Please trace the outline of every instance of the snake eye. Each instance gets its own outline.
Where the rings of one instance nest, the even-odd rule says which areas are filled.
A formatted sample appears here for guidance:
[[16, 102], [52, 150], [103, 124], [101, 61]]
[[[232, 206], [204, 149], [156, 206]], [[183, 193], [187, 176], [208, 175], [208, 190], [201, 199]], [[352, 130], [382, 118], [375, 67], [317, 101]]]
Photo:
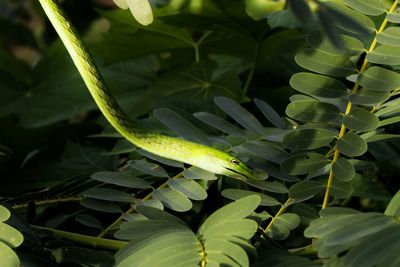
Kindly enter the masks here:
[[231, 163], [234, 165], [239, 165], [240, 161], [239, 163], [239, 160], [235, 159], [231, 159]]

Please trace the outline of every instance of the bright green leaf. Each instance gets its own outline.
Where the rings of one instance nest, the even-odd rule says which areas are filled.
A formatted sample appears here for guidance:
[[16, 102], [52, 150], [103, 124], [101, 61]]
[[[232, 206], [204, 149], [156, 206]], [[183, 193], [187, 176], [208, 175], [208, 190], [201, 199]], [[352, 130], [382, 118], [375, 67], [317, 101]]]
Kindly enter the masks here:
[[6, 245], [4, 243], [0, 242], [0, 252], [2, 265], [6, 267], [20, 267], [20, 262], [18, 257], [15, 252]]
[[4, 221], [8, 220], [9, 217], [10, 219], [11, 214], [8, 209], [1, 205], [0, 206], [0, 222], [4, 222]]
[[15, 228], [4, 223], [0, 223], [0, 243], [2, 242], [9, 246], [13, 248], [17, 247], [21, 245], [24, 239], [23, 235], [16, 229]]

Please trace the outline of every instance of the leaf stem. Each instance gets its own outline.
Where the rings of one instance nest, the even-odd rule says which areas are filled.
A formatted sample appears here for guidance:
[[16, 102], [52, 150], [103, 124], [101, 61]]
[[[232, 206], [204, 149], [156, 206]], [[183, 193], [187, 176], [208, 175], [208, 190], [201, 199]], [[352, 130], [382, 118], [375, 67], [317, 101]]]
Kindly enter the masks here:
[[[330, 194], [330, 190], [333, 183], [334, 176], [332, 167], [334, 163], [338, 160], [340, 156], [340, 152], [338, 149], [337, 144], [335, 147], [335, 152], [333, 157], [331, 166], [326, 187], [326, 189], [322, 206], [322, 209], [325, 209], [328, 205], [329, 198]], [[364, 60], [359, 71], [359, 75], [363, 73], [366, 69], [368, 65], [367, 55], [374, 50], [377, 44], [377, 35], [382, 32], [385, 28], [388, 22], [386, 18], [385, 18], [375, 36], [367, 52]], [[337, 140], [338, 140], [344, 136], [346, 132], [346, 126], [342, 123], [339, 133]], [[353, 105], [350, 99], [347, 104], [344, 116], [348, 115], [351, 111]], [[356, 94], [360, 87], [360, 85], [357, 80], [352, 90], [352, 94]], [[388, 13], [392, 13], [395, 9], [397, 5], [397, 0], [393, 4]]]
[[84, 235], [65, 231], [58, 230], [50, 228], [33, 225], [31, 225], [31, 229], [38, 231], [49, 231], [53, 233], [57, 236], [61, 238], [92, 247], [106, 249], [115, 251], [120, 249], [129, 244], [129, 242], [102, 238]]

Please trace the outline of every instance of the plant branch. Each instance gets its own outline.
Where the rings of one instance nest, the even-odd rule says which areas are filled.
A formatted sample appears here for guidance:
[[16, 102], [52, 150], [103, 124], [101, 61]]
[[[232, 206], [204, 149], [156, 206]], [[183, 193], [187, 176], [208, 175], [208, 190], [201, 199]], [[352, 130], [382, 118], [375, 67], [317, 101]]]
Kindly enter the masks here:
[[77, 243], [96, 248], [106, 249], [115, 251], [120, 249], [127, 245], [130, 242], [102, 238], [90, 236], [58, 230], [50, 228], [33, 225], [31, 225], [31, 229], [38, 231], [49, 231], [60, 238], [68, 240]]
[[[334, 176], [332, 167], [334, 163], [338, 160], [340, 156], [340, 152], [336, 144], [335, 148], [335, 152], [332, 161], [328, 178], [326, 189], [322, 206], [322, 209], [325, 209], [328, 205], [329, 198], [330, 194], [330, 190], [333, 183]], [[376, 36], [384, 30], [388, 22], [386, 18], [385, 18], [375, 36], [368, 50], [367, 49], [367, 54], [365, 58], [359, 71], [359, 75], [363, 73], [366, 69], [368, 65], [367, 55], [374, 50], [377, 44], [377, 40]], [[339, 140], [345, 135], [346, 131], [346, 126], [342, 123], [337, 140]], [[344, 116], [348, 115], [352, 111], [353, 103], [349, 100], [347, 104]], [[355, 94], [359, 91], [360, 85], [357, 80], [352, 90], [352, 94]], [[397, 0], [393, 4], [388, 13], [392, 13], [395, 9], [397, 5]]]
[[[58, 198], [52, 199], [48, 199], [44, 200], [34, 201], [34, 203], [36, 206], [52, 204], [59, 203], [68, 202], [72, 202], [79, 201], [83, 199], [84, 198], [76, 196], [74, 197]], [[28, 203], [24, 203], [20, 204], [12, 205], [13, 209], [19, 209], [28, 207]]]

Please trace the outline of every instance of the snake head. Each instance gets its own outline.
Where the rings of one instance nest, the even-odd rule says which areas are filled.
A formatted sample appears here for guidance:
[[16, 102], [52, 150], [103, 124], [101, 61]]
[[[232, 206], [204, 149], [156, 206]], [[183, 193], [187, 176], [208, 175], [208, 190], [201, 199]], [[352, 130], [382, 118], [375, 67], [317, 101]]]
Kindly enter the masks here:
[[224, 170], [221, 174], [234, 178], [242, 180], [255, 179], [259, 180], [263, 180], [267, 178], [269, 176], [265, 172], [253, 169], [251, 169], [244, 163], [239, 159], [237, 157], [233, 156], [230, 155], [229, 159], [228, 159], [223, 162], [223, 166]]

